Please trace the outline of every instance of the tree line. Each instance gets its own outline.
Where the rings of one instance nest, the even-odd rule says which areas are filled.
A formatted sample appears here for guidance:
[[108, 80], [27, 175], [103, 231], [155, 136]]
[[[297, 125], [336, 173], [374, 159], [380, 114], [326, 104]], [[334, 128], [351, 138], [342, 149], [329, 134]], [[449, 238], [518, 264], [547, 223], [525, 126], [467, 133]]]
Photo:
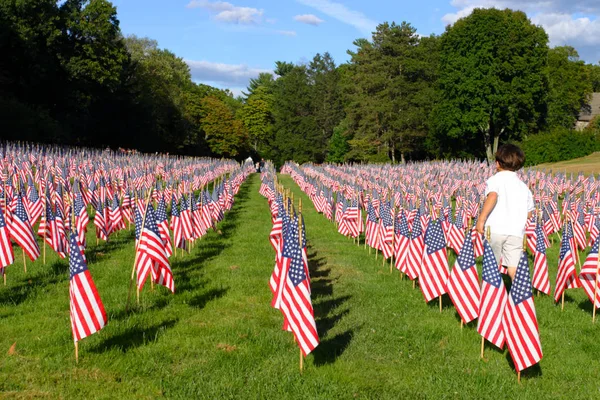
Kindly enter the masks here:
[[350, 161], [393, 162], [431, 158], [490, 158], [500, 142], [521, 141], [524, 147], [539, 148], [539, 143], [561, 143], [557, 138], [587, 135], [583, 142], [597, 146], [596, 129], [579, 134], [573, 131], [578, 114], [588, 105], [593, 91], [600, 91], [600, 65], [585, 64], [571, 46], [549, 48], [547, 35], [542, 27], [532, 24], [523, 12], [509, 10], [479, 9], [447, 28], [442, 35], [420, 36], [410, 23], [381, 23], [369, 38], [355, 39], [347, 62], [337, 66], [329, 53], [317, 54], [309, 63], [297, 64], [277, 60], [273, 74], [263, 73], [251, 81], [243, 96], [234, 99], [232, 92], [193, 82], [187, 63], [152, 39], [121, 35], [116, 9], [108, 0], [0, 0], [0, 71], [0, 113], [3, 138], [80, 145], [134, 148], [142, 151], [244, 158], [250, 155], [272, 159], [279, 165], [290, 158], [298, 162]]

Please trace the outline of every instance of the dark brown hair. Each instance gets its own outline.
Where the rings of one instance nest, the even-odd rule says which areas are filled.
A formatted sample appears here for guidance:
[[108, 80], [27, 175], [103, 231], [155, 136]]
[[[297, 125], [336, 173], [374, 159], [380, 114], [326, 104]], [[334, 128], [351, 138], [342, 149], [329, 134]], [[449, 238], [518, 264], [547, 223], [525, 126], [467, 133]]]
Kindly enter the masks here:
[[523, 151], [518, 146], [511, 144], [504, 144], [498, 148], [496, 153], [495, 158], [498, 163], [503, 170], [516, 171], [520, 169], [524, 164], [525, 160], [525, 156]]

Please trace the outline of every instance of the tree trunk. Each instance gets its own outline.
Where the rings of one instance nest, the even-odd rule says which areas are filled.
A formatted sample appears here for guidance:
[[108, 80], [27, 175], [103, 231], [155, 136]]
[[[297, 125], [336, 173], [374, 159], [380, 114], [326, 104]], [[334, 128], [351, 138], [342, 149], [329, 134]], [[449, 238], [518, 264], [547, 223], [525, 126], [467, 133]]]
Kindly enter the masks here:
[[499, 139], [500, 135], [498, 135], [494, 137], [493, 142], [493, 154], [495, 155], [498, 149]]
[[391, 142], [391, 155], [392, 163], [395, 163], [395, 144], [392, 140]]
[[491, 126], [489, 125], [488, 124], [487, 129], [483, 130], [485, 147], [487, 160], [488, 160], [488, 164], [491, 164], [494, 160], [494, 154], [492, 144], [493, 139], [492, 137]]
[[405, 156], [404, 152], [402, 152], [400, 153], [401, 159], [401, 163], [404, 164], [406, 163]]

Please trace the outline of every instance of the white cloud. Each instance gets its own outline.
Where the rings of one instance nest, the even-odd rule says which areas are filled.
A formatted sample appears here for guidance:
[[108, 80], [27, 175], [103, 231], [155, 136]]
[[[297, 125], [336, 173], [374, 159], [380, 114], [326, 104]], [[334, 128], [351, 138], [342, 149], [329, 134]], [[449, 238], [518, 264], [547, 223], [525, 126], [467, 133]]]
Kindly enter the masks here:
[[231, 88], [245, 88], [251, 78], [256, 78], [261, 73], [272, 73], [272, 70], [250, 67], [244, 64], [233, 64], [217, 63], [206, 61], [184, 60], [190, 68], [192, 79], [195, 81], [215, 84], [222, 87]]
[[189, 8], [203, 8], [212, 12], [215, 13], [214, 19], [218, 21], [230, 23], [245, 24], [260, 24], [265, 10], [248, 7], [239, 7], [227, 2], [221, 1], [212, 2], [207, 0], [191, 0], [186, 7]]
[[297, 35], [298, 34], [294, 31], [283, 30], [279, 30], [275, 32], [281, 35], [288, 36], [292, 36], [292, 37]]
[[345, 5], [328, 0], [298, 0], [296, 1], [302, 4], [311, 7], [329, 16], [349, 25], [353, 26], [366, 35], [370, 35], [375, 29], [377, 22], [369, 18], [359, 11], [348, 9]]
[[312, 14], [304, 14], [302, 15], [297, 15], [293, 17], [294, 20], [303, 23], [315, 26], [317, 26], [324, 22], [325, 21]]
[[577, 49], [581, 58], [588, 62], [597, 63], [599, 52], [597, 47], [600, 43], [600, 1], [596, 0], [452, 0], [450, 4], [458, 10], [443, 16], [441, 20], [447, 24], [452, 24], [459, 19], [469, 15], [476, 8], [492, 8], [503, 9], [507, 8], [524, 11], [534, 24], [541, 25], [548, 34], [551, 46], [570, 45]]

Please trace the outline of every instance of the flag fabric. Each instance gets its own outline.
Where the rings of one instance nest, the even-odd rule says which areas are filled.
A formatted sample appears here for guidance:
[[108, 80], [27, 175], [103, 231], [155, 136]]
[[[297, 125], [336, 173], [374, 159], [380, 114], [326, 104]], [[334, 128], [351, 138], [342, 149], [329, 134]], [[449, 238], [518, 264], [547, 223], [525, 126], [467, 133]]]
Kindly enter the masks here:
[[[395, 238], [394, 249], [395, 267], [402, 272], [406, 274], [406, 259], [410, 242], [410, 235], [407, 222], [405, 214], [401, 209], [396, 217], [395, 230]], [[398, 218], [400, 219], [398, 222]]]
[[550, 295], [550, 286], [548, 272], [546, 250], [546, 243], [542, 238], [544, 234], [542, 230], [542, 225], [538, 223], [536, 227], [536, 240], [534, 254], [534, 263], [533, 286], [535, 288], [539, 291], [547, 295]]
[[87, 266], [75, 233], [71, 233], [69, 242], [70, 250], [69, 268], [70, 272], [69, 295], [70, 293], [70, 313], [71, 325], [74, 341], [76, 342], [98, 331], [104, 327], [107, 321], [107, 316], [104, 307]]
[[281, 309], [285, 316], [286, 320], [294, 335], [304, 357], [311, 352], [317, 346], [319, 342], [314, 316], [310, 293], [310, 286], [306, 272], [298, 236], [297, 222], [292, 221], [290, 225], [290, 233], [284, 242], [283, 256], [287, 267], [286, 278], [282, 296]]
[[521, 371], [539, 362], [542, 357], [542, 352], [538, 326], [531, 285], [527, 254], [523, 251], [511, 289], [507, 305], [505, 309], [503, 321], [507, 346], [512, 358], [517, 371]]
[[559, 260], [554, 297], [555, 302], [559, 301], [565, 289], [575, 287], [579, 287], [580, 285], [575, 266], [575, 259], [573, 255], [574, 248], [571, 243], [573, 236], [569, 234], [569, 221], [567, 221], [565, 231], [562, 238], [559, 256]]
[[20, 193], [16, 200], [16, 208], [10, 228], [10, 233], [13, 240], [23, 249], [30, 259], [32, 261], [36, 260], [40, 255], [40, 249], [35, 239], [34, 233], [26, 212], [22, 200]]
[[167, 257], [171, 257], [173, 253], [173, 249], [167, 218], [166, 203], [164, 197], [165, 196], [161, 196], [157, 206], [156, 215], [156, 221], [165, 250]]
[[[582, 267], [579, 277], [580, 282], [590, 301], [594, 304], [596, 308], [600, 308], [600, 288], [598, 285], [600, 284], [598, 272], [598, 258], [600, 237], [597, 237]], [[597, 299], [594, 301], [594, 297]]]
[[479, 312], [480, 290], [478, 277], [472, 241], [470, 237], [465, 237], [460, 251], [450, 275], [448, 282], [448, 293], [460, 316], [463, 322], [467, 323], [477, 318]]
[[446, 243], [441, 223], [433, 221], [428, 224], [424, 242], [425, 246], [423, 257], [423, 261], [419, 277], [420, 281], [420, 287], [426, 301], [427, 302], [447, 292], [447, 283], [449, 275], [446, 245]]
[[491, 247], [487, 240], [483, 239], [483, 246], [484, 249], [479, 314], [477, 330], [485, 339], [502, 350], [505, 340], [503, 324], [502, 320], [507, 302], [507, 295], [503, 281], [498, 268], [498, 261], [496, 260]]
[[175, 289], [173, 277], [165, 246], [160, 235], [152, 202], [148, 202], [145, 219], [142, 230], [139, 247], [139, 251], [144, 252], [153, 262], [153, 267], [151, 271], [153, 275], [154, 282], [158, 284], [166, 287], [174, 293]]
[[417, 215], [414, 220], [413, 223], [407, 258], [407, 264], [406, 273], [409, 278], [413, 280], [419, 277], [424, 248], [425, 245], [421, 227], [421, 222], [417, 211]]
[[5, 270], [3, 269], [14, 262], [14, 255], [11, 242], [10, 241], [10, 235], [9, 230], [4, 217], [2, 210], [0, 208], [0, 270]]

